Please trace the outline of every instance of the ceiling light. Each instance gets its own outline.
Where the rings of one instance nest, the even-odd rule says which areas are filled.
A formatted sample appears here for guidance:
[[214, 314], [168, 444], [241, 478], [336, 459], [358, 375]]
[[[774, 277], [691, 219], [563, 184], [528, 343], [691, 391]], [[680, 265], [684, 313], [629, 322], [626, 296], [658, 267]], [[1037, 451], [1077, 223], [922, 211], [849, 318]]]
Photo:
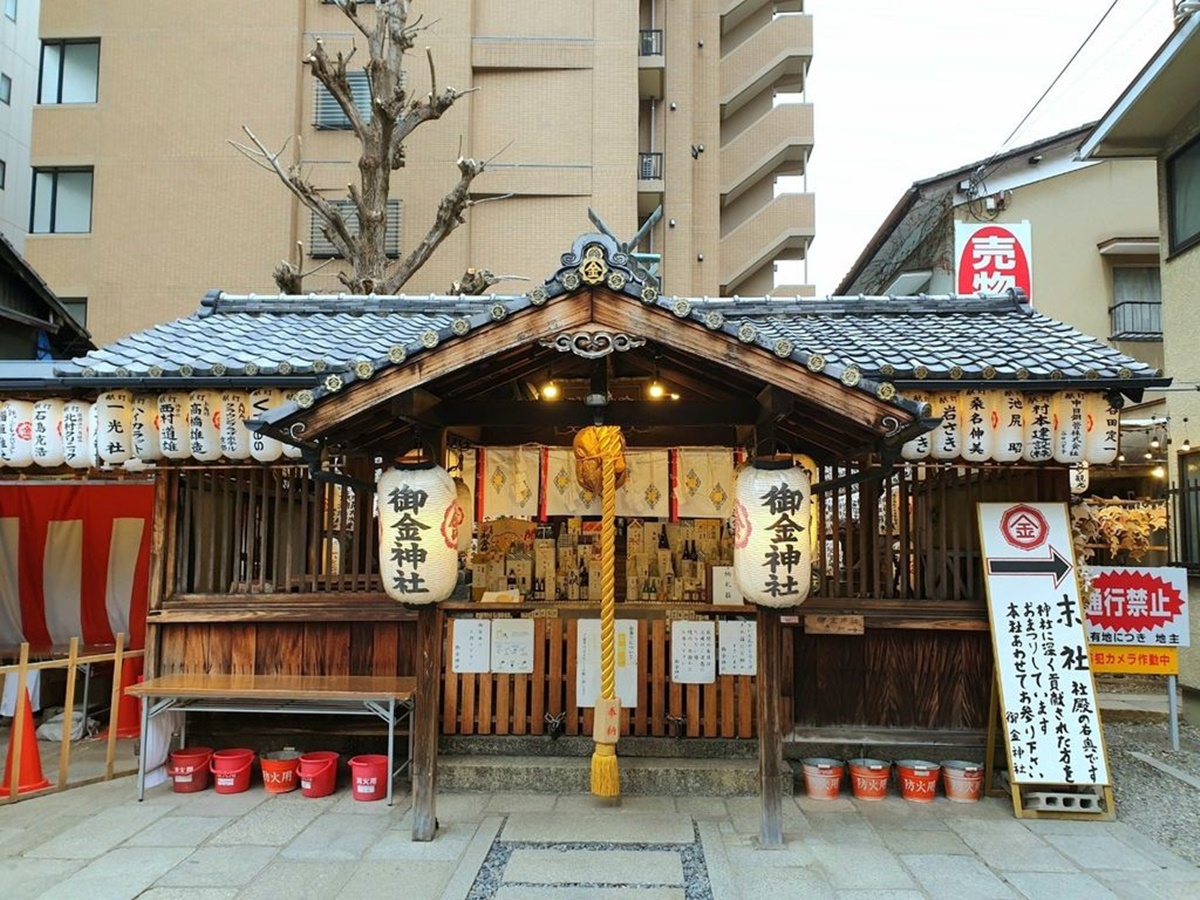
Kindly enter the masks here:
[[672, 392], [669, 396], [672, 401], [676, 401], [680, 399], [680, 395], [677, 393]]
[[656, 377], [650, 384], [647, 389], [647, 394], [650, 398], [655, 400], [662, 399], [667, 393], [665, 388]]
[[540, 391], [541, 398], [545, 400], [552, 401], [558, 399], [560, 395], [560, 390], [556, 382], [551, 379], [543, 385]]
[[1161, 465], [1157, 465], [1152, 471], [1152, 475], [1156, 478], [1164, 478], [1166, 473], [1165, 468]]
[[1154, 449], [1159, 449], [1161, 445], [1159, 440], [1157, 436], [1154, 436], [1150, 442], [1149, 446]]

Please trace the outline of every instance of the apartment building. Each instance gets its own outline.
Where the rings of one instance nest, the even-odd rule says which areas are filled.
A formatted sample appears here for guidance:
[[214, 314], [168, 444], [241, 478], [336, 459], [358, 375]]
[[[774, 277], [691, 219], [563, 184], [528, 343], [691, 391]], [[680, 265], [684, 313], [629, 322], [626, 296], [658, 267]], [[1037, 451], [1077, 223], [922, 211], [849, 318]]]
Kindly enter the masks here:
[[23, 251], [30, 210], [30, 184], [29, 171], [32, 113], [37, 91], [40, 44], [38, 38], [39, 0], [0, 0], [0, 232], [18, 254]]
[[[799, 0], [713, 0], [669, 4], [662, 0], [447, 0], [435, 4], [416, 2], [428, 26], [418, 44], [431, 47], [439, 86], [471, 89], [442, 119], [417, 129], [393, 181], [394, 252], [402, 255], [421, 241], [442, 195], [456, 183], [458, 155], [495, 159], [474, 184], [476, 197], [509, 197], [480, 205], [405, 288], [410, 294], [445, 290], [470, 266], [538, 280], [558, 267], [558, 253], [589, 226], [587, 211], [594, 208], [620, 240], [628, 240], [660, 205], [663, 215], [636, 248], [671, 293], [687, 295], [770, 294], [775, 260], [802, 259], [814, 235], [814, 198], [806, 193], [777, 193], [776, 178], [803, 174], [812, 146], [812, 110], [803, 93], [812, 47], [812, 24]], [[244, 140], [243, 125], [288, 160], [299, 159], [310, 179], [337, 200], [357, 174], [357, 145], [341, 112], [300, 63], [317, 36], [329, 50], [350, 50], [363, 39], [331, 2], [165, 4], [147, 1], [42, 0], [39, 101], [33, 119], [31, 227], [25, 254], [60, 297], [86, 305], [87, 325], [99, 343], [189, 313], [206, 288], [275, 293], [271, 270], [303, 245], [304, 269], [312, 269], [334, 253], [304, 210], [274, 178], [241, 156], [229, 141]], [[412, 53], [406, 70], [411, 92], [427, 92], [431, 75], [423, 53]], [[304, 281], [313, 291], [337, 291], [336, 261]], [[809, 293], [807, 286], [790, 285], [786, 293]]]

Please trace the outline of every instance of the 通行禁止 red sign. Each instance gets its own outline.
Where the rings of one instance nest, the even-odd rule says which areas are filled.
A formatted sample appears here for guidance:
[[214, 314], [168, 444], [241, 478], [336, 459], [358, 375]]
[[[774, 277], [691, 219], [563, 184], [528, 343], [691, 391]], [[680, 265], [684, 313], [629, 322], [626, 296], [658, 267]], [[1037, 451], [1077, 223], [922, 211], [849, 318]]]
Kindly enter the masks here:
[[1188, 646], [1189, 640], [1187, 617], [1187, 587], [1186, 570], [1174, 568], [1093, 567], [1090, 593], [1085, 611], [1090, 644], [1145, 645], [1165, 647]]

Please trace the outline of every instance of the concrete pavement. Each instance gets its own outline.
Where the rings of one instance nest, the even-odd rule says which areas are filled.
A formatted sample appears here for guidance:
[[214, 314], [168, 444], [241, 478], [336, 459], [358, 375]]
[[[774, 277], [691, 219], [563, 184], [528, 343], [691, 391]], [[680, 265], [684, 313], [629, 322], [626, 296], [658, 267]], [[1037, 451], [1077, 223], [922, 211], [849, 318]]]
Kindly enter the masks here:
[[439, 834], [433, 843], [412, 843], [408, 794], [399, 786], [396, 806], [354, 801], [346, 787], [327, 799], [268, 794], [258, 784], [242, 795], [174, 794], [167, 785], [150, 790], [143, 804], [136, 801], [131, 777], [0, 807], [0, 896], [7, 898], [214, 900], [221, 898], [472, 898], [580, 900], [616, 897], [637, 900], [763, 898], [1038, 898], [1200, 898], [1200, 870], [1119, 821], [1017, 821], [1006, 800], [986, 799], [977, 803], [912, 803], [893, 795], [882, 801], [784, 799], [786, 845], [781, 849], [758, 849], [759, 805], [757, 798], [628, 797], [614, 807], [587, 796], [508, 793], [438, 795]]

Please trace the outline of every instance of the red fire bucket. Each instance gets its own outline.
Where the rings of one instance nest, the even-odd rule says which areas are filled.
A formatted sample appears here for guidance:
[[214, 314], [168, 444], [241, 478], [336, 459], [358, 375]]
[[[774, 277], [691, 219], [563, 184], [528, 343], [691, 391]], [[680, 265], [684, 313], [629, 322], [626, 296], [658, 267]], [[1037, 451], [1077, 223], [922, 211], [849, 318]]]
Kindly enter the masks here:
[[299, 780], [297, 776], [298, 765], [301, 754], [293, 749], [263, 754], [260, 760], [260, 765], [265, 789], [272, 793], [279, 793], [290, 792], [298, 786]]
[[299, 760], [298, 775], [303, 796], [313, 798], [323, 797], [332, 793], [335, 788], [339, 755], [332, 751], [313, 751], [302, 755]]
[[243, 792], [249, 788], [252, 764], [256, 755], [254, 751], [249, 749], [232, 749], [213, 752], [210, 767], [215, 779], [215, 788], [217, 793], [229, 794]]
[[174, 792], [182, 793], [203, 791], [207, 788], [209, 781], [209, 767], [213, 749], [206, 747], [190, 747], [172, 751], [167, 768], [167, 774], [172, 779]]
[[349, 759], [352, 778], [352, 794], [355, 800], [364, 801], [372, 801], [381, 799], [386, 795], [388, 774], [388, 757], [381, 755], [361, 755]]

